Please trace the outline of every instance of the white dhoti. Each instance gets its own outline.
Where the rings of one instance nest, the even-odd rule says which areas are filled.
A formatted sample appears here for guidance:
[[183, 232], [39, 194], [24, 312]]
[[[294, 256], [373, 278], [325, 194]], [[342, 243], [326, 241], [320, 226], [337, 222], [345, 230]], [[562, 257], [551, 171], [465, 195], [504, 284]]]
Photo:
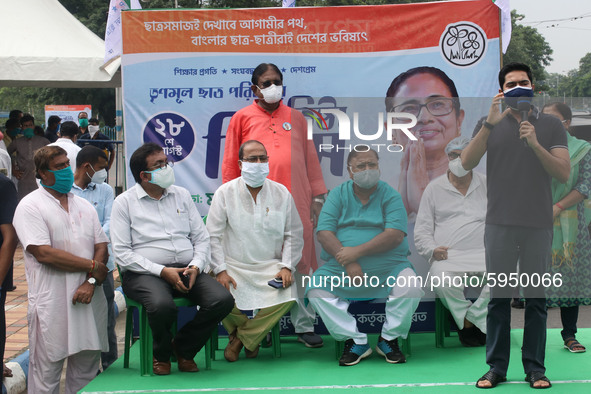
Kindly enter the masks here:
[[[410, 268], [406, 268], [399, 273], [397, 280], [401, 277], [405, 277], [406, 287], [396, 286], [392, 288], [386, 301], [385, 312], [385, 321], [382, 328], [381, 335], [385, 340], [392, 340], [400, 337], [406, 339], [412, 323], [412, 317], [424, 293], [420, 286], [419, 281], [409, 280], [417, 274]], [[308, 299], [322, 319], [330, 334], [338, 341], [354, 340], [357, 345], [367, 344], [367, 334], [358, 331], [356, 318], [348, 312], [350, 302], [324, 290], [313, 289], [308, 292]]]
[[[487, 308], [490, 298], [490, 291], [488, 286], [483, 286], [477, 299], [473, 302], [465, 297], [466, 284], [473, 288], [470, 284], [478, 283], [484, 272], [469, 272], [449, 271], [450, 264], [445, 260], [433, 262], [429, 271], [431, 278], [437, 277], [437, 286], [433, 286], [433, 290], [441, 300], [443, 304], [450, 312], [459, 330], [464, 329], [464, 318], [476, 326], [484, 333], [486, 333], [486, 324]], [[468, 283], [463, 280], [467, 277]]]

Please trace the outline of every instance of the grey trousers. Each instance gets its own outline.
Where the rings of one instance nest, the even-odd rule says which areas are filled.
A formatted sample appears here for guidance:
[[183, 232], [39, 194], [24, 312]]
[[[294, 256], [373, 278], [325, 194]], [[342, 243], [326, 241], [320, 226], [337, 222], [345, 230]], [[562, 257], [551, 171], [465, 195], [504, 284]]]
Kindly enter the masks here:
[[234, 305], [234, 299], [230, 292], [209, 275], [200, 273], [197, 278], [194, 285], [187, 294], [181, 293], [173, 289], [164, 279], [148, 274], [138, 274], [127, 270], [123, 275], [122, 287], [125, 294], [132, 299], [140, 303], [146, 308], [149, 324], [153, 334], [153, 353], [155, 360], [168, 362], [172, 353], [172, 340], [171, 327], [177, 317], [177, 308], [173, 301], [173, 297], [186, 297], [200, 307], [194, 318], [182, 327], [176, 335], [175, 342], [179, 350], [179, 356], [188, 359], [193, 359], [199, 350], [205, 345], [213, 330], [223, 318], [229, 314]]
[[117, 346], [117, 340], [115, 330], [115, 324], [116, 322], [114, 308], [114, 284], [113, 273], [111, 270], [108, 274], [102, 286], [107, 302], [107, 331], [109, 348], [109, 352], [101, 352], [101, 362], [103, 370], [107, 369], [112, 363], [116, 361], [118, 357]]
[[[519, 274], [530, 279], [547, 273], [551, 257], [552, 229], [544, 229], [514, 226], [506, 226], [487, 224], [485, 230], [486, 265], [488, 274], [497, 278], [505, 274], [516, 273], [517, 265], [519, 260]], [[502, 376], [506, 376], [509, 362], [510, 348], [511, 299], [513, 290], [510, 286], [491, 286], [490, 280], [491, 298], [488, 306], [486, 356], [487, 363], [494, 372]], [[523, 286], [525, 300], [525, 318], [522, 351], [522, 361], [525, 373], [536, 371], [545, 372], [544, 362], [545, 356], [547, 311], [543, 285], [537, 286]]]

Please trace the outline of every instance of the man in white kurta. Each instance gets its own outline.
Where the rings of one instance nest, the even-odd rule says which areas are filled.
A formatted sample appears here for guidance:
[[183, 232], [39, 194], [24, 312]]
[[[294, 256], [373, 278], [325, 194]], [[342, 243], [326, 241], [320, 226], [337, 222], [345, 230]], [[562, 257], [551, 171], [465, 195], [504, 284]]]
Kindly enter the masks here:
[[[210, 235], [212, 258], [211, 264], [217, 280], [230, 290], [235, 299], [235, 309], [222, 321], [230, 336], [230, 341], [224, 355], [228, 361], [236, 361], [243, 345], [248, 359], [256, 357], [260, 343], [267, 333], [292, 306], [295, 299], [295, 290], [288, 288], [292, 280], [292, 272], [301, 258], [303, 246], [303, 228], [292, 197], [286, 187], [266, 178], [266, 174], [260, 175], [258, 181], [245, 177], [245, 162], [252, 167], [260, 166], [268, 171], [268, 159], [264, 146], [256, 140], [243, 143], [240, 160], [242, 176], [224, 184], [215, 192], [207, 220], [207, 228]], [[277, 277], [283, 278], [283, 288], [275, 288], [267, 283]], [[259, 310], [251, 320], [240, 310]]]
[[46, 185], [57, 185], [57, 170], [70, 171], [66, 152], [58, 147], [43, 147], [35, 155], [50, 157], [47, 168], [36, 167], [44, 186], [32, 192], [22, 199], [15, 212], [14, 225], [23, 248], [28, 286], [28, 325], [30, 358], [28, 381], [28, 393], [58, 393], [64, 359], [68, 359], [66, 377], [66, 393], [75, 393], [87, 384], [96, 374], [99, 369], [100, 352], [108, 350], [106, 325], [107, 307], [103, 290], [94, 291], [95, 286], [104, 281], [107, 271], [105, 264], [108, 239], [103, 231], [96, 212], [92, 205], [85, 200], [62, 188], [60, 193]]
[[485, 270], [484, 231], [487, 200], [486, 177], [482, 174], [457, 168], [460, 153], [470, 141], [466, 138], [458, 137], [450, 142], [446, 148], [450, 162], [450, 170], [444, 175], [432, 181], [424, 191], [416, 221], [414, 239], [418, 253], [431, 263], [429, 274], [432, 280], [433, 289], [444, 305], [450, 311], [459, 330], [460, 339], [465, 346], [475, 346], [484, 345], [484, 333], [486, 333], [486, 319], [489, 296], [489, 288], [485, 285], [474, 303], [466, 299], [464, 292], [467, 283], [460, 278], [468, 278], [468, 283], [477, 284], [478, 280], [470, 282], [469, 278], [475, 275], [482, 276]]

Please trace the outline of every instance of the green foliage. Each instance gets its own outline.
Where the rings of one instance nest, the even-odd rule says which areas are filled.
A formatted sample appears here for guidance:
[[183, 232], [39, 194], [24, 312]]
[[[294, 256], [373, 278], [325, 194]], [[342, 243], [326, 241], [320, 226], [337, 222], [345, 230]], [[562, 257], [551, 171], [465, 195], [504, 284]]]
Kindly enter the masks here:
[[[9, 111], [13, 109], [19, 109], [25, 113], [28, 113], [34, 116], [36, 120], [36, 124], [40, 124], [43, 123], [44, 115], [44, 106], [38, 99], [38, 93], [39, 89], [35, 88], [9, 88], [5, 87], [0, 89], [0, 108], [5, 111]], [[5, 124], [1, 124], [2, 128]]]
[[[524, 16], [519, 14], [514, 10], [511, 12], [512, 28], [512, 33], [511, 40], [506, 53], [503, 56], [503, 64], [507, 64], [511, 62], [520, 62], [529, 65], [532, 69], [534, 79], [534, 83], [545, 79], [544, 68], [549, 65], [552, 60], [551, 55], [553, 51], [542, 35], [534, 28], [517, 24], [516, 21], [523, 19]], [[543, 88], [539, 85], [538, 88]]]
[[577, 97], [591, 97], [591, 53], [587, 53], [584, 57], [580, 59], [579, 64], [579, 69], [573, 73], [572, 78], [572, 87], [573, 95]]
[[83, 24], [101, 38], [104, 38], [108, 14], [108, 11], [110, 0], [86, 0], [82, 1], [78, 0], [59, 0], [62, 5]]

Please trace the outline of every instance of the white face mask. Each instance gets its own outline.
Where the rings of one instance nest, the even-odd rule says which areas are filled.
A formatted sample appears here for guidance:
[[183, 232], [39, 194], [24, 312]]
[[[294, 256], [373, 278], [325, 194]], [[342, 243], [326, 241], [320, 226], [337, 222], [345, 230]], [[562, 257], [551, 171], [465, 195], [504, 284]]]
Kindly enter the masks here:
[[353, 173], [353, 180], [355, 184], [359, 187], [363, 189], [370, 189], [377, 185], [380, 178], [380, 169], [369, 169], [364, 171]]
[[146, 171], [147, 173], [151, 173], [151, 179], [149, 182], [157, 185], [165, 189], [169, 187], [174, 184], [175, 180], [174, 172], [173, 168], [169, 165], [165, 166], [167, 167], [157, 169], [152, 171]]
[[461, 159], [462, 158], [458, 157], [448, 162], [450, 163], [449, 164], [449, 168], [451, 172], [451, 173], [460, 178], [465, 176], [470, 173], [470, 171], [463, 168], [461, 163]]
[[261, 89], [257, 87], [263, 95], [264, 101], [270, 104], [273, 104], [278, 102], [282, 99], [283, 89], [282, 85], [278, 86], [274, 84], [266, 88], [262, 89]]
[[89, 125], [88, 128], [89, 133], [91, 137], [92, 138], [99, 130], [99, 126], [97, 125]]
[[[98, 184], [104, 183], [107, 177], [107, 173], [106, 169], [102, 169], [98, 171], [95, 171], [92, 177], [86, 171], [86, 175], [90, 178], [91, 178], [91, 182]], [[93, 166], [91, 168], [94, 170]]]
[[251, 163], [242, 161], [242, 177], [245, 183], [249, 186], [255, 188], [262, 186], [269, 173], [269, 163]]

